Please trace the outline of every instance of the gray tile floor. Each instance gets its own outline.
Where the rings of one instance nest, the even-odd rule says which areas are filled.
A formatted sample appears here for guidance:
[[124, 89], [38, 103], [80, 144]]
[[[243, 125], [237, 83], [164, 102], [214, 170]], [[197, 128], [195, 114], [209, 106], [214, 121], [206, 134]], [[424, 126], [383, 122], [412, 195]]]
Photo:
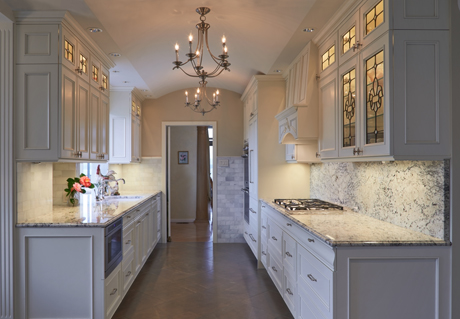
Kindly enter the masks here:
[[210, 319], [214, 318], [231, 319], [259, 318], [264, 319], [293, 318], [290, 312], [266, 271], [256, 269], [256, 261], [247, 244], [214, 244], [210, 242], [176, 242], [165, 244], [158, 244], [133, 284], [112, 319], [153, 319], [157, 318], [166, 319], [172, 318], [177, 319]]

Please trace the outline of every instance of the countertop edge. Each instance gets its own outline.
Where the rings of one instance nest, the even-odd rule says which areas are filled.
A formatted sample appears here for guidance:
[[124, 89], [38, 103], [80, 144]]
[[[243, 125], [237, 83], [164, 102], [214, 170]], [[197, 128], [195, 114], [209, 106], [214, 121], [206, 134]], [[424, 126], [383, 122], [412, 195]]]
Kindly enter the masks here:
[[57, 224], [49, 223], [16, 223], [15, 226], [17, 228], [73, 228], [77, 227], [92, 228], [104, 228], [123, 217], [126, 213], [140, 206], [150, 199], [156, 196], [161, 193], [161, 191], [157, 191], [147, 195], [141, 200], [136, 204], [128, 208], [118, 215], [108, 221], [104, 223], [93, 223], [89, 224], [81, 223], [55, 223]]
[[395, 246], [450, 246], [453, 244], [449, 241], [444, 241], [440, 239], [439, 242], [431, 241], [415, 241], [410, 242], [406, 241], [396, 241], [364, 242], [340, 241], [332, 240], [314, 229], [304, 224], [297, 219], [287, 213], [283, 212], [284, 209], [271, 202], [264, 199], [259, 200], [269, 206], [286, 218], [293, 222], [305, 230], [318, 237], [322, 241], [326, 244], [332, 247], [373, 247], [380, 246], [384, 247]]

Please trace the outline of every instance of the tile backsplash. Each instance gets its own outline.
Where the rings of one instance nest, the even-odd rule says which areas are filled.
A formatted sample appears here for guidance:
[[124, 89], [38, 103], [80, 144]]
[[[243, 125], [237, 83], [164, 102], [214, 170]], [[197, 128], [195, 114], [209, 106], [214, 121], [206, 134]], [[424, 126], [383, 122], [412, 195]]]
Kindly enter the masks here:
[[327, 163], [311, 165], [310, 198], [317, 198], [353, 208], [360, 213], [384, 221], [442, 239], [449, 239], [449, 161], [396, 161], [383, 163], [379, 162], [351, 163]]
[[141, 163], [129, 164], [110, 164], [108, 167], [116, 172], [116, 178], [124, 178], [126, 183], [119, 182], [119, 188], [121, 195], [123, 192], [134, 193], [150, 193], [156, 191], [161, 190], [161, 164], [162, 160], [161, 157], [143, 157]]
[[17, 200], [18, 222], [24, 222], [32, 216], [43, 213], [47, 213], [52, 210], [53, 202], [53, 163], [44, 163], [34, 164], [27, 162], [19, 162], [17, 165]]
[[76, 167], [76, 163], [53, 163], [53, 204], [59, 206], [63, 205], [67, 205], [67, 200], [66, 193], [64, 190], [67, 186], [67, 179], [71, 177], [77, 177]]

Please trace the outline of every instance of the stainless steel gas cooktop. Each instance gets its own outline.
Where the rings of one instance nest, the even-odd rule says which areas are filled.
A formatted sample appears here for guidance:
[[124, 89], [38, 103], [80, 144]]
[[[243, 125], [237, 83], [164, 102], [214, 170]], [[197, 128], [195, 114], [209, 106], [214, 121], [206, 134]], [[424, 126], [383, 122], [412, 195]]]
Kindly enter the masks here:
[[343, 210], [343, 207], [338, 205], [317, 199], [274, 199], [274, 203], [288, 210], [294, 211], [297, 210]]

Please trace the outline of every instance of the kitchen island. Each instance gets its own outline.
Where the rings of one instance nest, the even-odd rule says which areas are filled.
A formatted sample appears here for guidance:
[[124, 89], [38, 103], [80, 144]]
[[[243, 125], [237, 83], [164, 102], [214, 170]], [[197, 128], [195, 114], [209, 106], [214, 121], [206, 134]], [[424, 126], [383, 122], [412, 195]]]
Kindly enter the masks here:
[[19, 301], [16, 310], [19, 318], [111, 318], [120, 303], [161, 236], [161, 192], [155, 192], [151, 194], [112, 198], [99, 202], [93, 202], [89, 199], [80, 198], [80, 205], [75, 207], [53, 206], [49, 213], [36, 216], [18, 216], [16, 231], [17, 248], [15, 257], [19, 266], [16, 273], [18, 285], [16, 292]]
[[450, 312], [450, 242], [423, 234], [356, 213], [349, 209], [322, 211], [289, 211], [277, 205], [270, 200], [260, 200], [261, 220], [261, 260], [295, 318], [326, 318], [330, 319], [361, 318], [449, 318]]

